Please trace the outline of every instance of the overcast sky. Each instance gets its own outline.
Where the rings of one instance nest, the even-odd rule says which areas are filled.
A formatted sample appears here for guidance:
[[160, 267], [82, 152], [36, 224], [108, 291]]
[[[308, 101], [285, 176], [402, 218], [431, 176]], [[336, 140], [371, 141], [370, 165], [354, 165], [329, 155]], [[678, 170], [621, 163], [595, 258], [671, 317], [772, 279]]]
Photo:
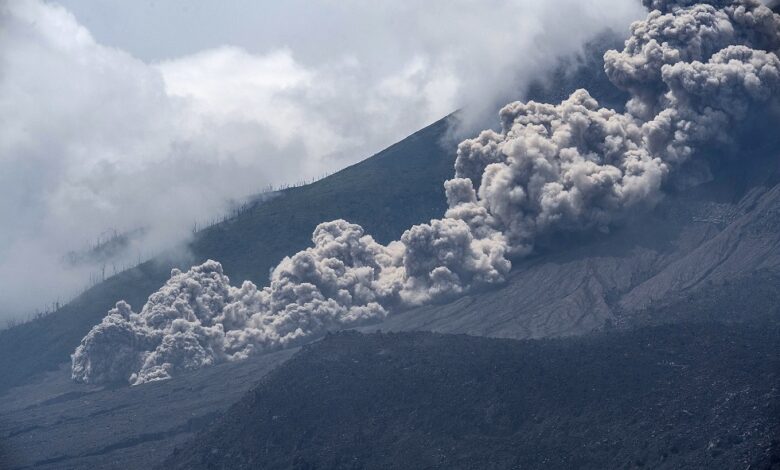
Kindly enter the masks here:
[[527, 82], [552, 66], [559, 56], [576, 53], [586, 40], [607, 27], [624, 32], [631, 21], [644, 16], [638, 0], [432, 0], [428, 1], [290, 0], [285, 1], [85, 0], [0, 0], [0, 221], [0, 317], [26, 313], [58, 298], [62, 301], [82, 289], [99, 266], [64, 264], [63, 254], [83, 248], [107, 230], [125, 231], [145, 227], [146, 235], [116, 263], [123, 264], [153, 254], [186, 238], [194, 222], [222, 213], [227, 202], [260, 191], [269, 184], [293, 182], [331, 172], [366, 157], [462, 106], [476, 122], [486, 121], [505, 100], [516, 99]]

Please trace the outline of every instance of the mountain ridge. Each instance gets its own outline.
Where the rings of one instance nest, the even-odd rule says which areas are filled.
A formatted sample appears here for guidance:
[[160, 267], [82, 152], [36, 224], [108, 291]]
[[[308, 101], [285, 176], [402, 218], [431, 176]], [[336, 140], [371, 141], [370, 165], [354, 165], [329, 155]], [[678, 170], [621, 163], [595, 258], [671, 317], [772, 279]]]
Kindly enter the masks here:
[[308, 246], [313, 228], [322, 221], [343, 217], [361, 223], [377, 240], [386, 241], [396, 238], [412, 224], [424, 222], [442, 213], [446, 207], [442, 184], [451, 175], [455, 152], [442, 146], [448, 127], [448, 118], [444, 118], [369, 158], [312, 184], [285, 190], [278, 196], [233, 219], [202, 231], [190, 245], [191, 256], [177, 260], [175, 256], [164, 256], [112, 277], [87, 291], [55, 313], [0, 333], [0, 393], [42, 371], [54, 370], [68, 358], [84, 335], [122, 298], [138, 308], [167, 280], [172, 267], [184, 268], [210, 258], [219, 259], [228, 275], [235, 281], [249, 279], [259, 283], [267, 283], [267, 273], [282, 258]]
[[[504, 286], [478, 291], [452, 302], [392, 313], [385, 322], [363, 327], [363, 331], [427, 330], [522, 339], [578, 335], [697, 320], [714, 321], [756, 322], [776, 319], [780, 303], [779, 270], [773, 257], [765, 255], [777, 242], [777, 153], [768, 153], [752, 165], [716, 168], [711, 183], [685, 190], [675, 190], [651, 213], [639, 214], [606, 233], [559, 235], [540, 241], [535, 255], [517, 262]], [[139, 467], [148, 467], [188, 436], [210, 423], [267, 371], [266, 365], [278, 357], [282, 363], [294, 350], [255, 356], [242, 363], [223, 364], [186, 374], [172, 380], [134, 387], [112, 385], [104, 387], [71, 383], [66, 362], [74, 347], [115, 301], [124, 298], [138, 308], [167, 277], [173, 261], [164, 259], [108, 280], [57, 315], [0, 334], [0, 392], [8, 405], [0, 409], [0, 433], [17, 449], [24, 464], [58, 469], [65, 461], [77, 466], [119, 466], [132, 456]], [[241, 218], [211, 228], [193, 242], [204, 257], [206, 252], [223, 262], [234, 283], [246, 272], [260, 284], [274, 261], [309, 243], [311, 228], [325, 218], [348, 217], [384, 243], [415, 222], [441, 215], [446, 206], [440, 182], [451, 176], [454, 152], [439, 145], [449, 126], [441, 120], [378, 155], [311, 186], [292, 189], [283, 196], [259, 205]], [[718, 257], [728, 260], [734, 275], [725, 280], [710, 275]], [[683, 259], [696, 283], [674, 284], [679, 263]], [[71, 412], [77, 410], [99, 426], [113, 429], [111, 433], [93, 432]], [[565, 85], [552, 81], [546, 92], [556, 96], [580, 81], [580, 76]], [[156, 416], [171, 416], [167, 400], [176, 402], [177, 417], [168, 423], [158, 422]], [[693, 254], [704, 252], [717, 259], [703, 264]], [[753, 161], [754, 153], [739, 152], [742, 161]], [[643, 301], [662, 291], [662, 300]], [[729, 233], [738, 234], [736, 245], [730, 243]], [[276, 237], [269, 241], [256, 226]], [[701, 249], [722, 244], [723, 250]], [[308, 217], [301, 217], [296, 208], [303, 208]], [[181, 260], [185, 267], [198, 260]]]
[[[256, 205], [238, 217], [198, 232], [189, 249], [190, 255], [182, 257], [181, 250], [176, 250], [112, 277], [88, 290], [55, 313], [0, 333], [0, 394], [42, 372], [55, 370], [67, 361], [81, 340], [119, 300], [125, 300], [137, 309], [168, 279], [171, 268], [185, 269], [209, 258], [218, 260], [234, 283], [249, 279], [259, 285], [267, 283], [269, 270], [283, 258], [309, 245], [312, 231], [319, 222], [341, 218], [360, 224], [377, 240], [384, 243], [396, 238], [413, 224], [426, 222], [443, 214], [447, 207], [442, 183], [453, 175], [456, 142], [450, 132], [450, 120], [458, 117], [456, 112], [426, 127], [371, 157], [314, 183], [282, 191], [281, 195]], [[602, 74], [604, 50], [620, 46], [622, 39], [607, 31], [585, 45], [583, 56], [572, 62], [563, 62], [548, 80], [534, 81], [528, 91], [528, 99], [554, 100], [567, 95], [583, 83], [589, 84], [594, 94], [607, 105], [615, 107], [625, 100], [625, 94], [613, 86]]]
[[[780, 186], [776, 183], [780, 161], [777, 154], [769, 154], [758, 160], [747, 176], [743, 190], [733, 190], [740, 182], [726, 171], [706, 186], [668, 196], [655, 210], [631, 219], [611, 233], [552, 241], [536, 256], [516, 263], [506, 283], [493, 289], [471, 294], [447, 304], [423, 306], [388, 317], [380, 326], [390, 331], [425, 330], [521, 339], [580, 334], [616, 325], [637, 325], [631, 317], [644, 315], [658, 305], [684, 296], [695, 296], [698, 289], [737, 282], [764, 271], [772, 278], [780, 273], [780, 259], [777, 254], [780, 236]], [[739, 310], [746, 300], [741, 294], [727, 298], [721, 296], [721, 320], [728, 320], [726, 312]], [[775, 289], [765, 289], [760, 304], [766, 310], [780, 303], [780, 297]]]

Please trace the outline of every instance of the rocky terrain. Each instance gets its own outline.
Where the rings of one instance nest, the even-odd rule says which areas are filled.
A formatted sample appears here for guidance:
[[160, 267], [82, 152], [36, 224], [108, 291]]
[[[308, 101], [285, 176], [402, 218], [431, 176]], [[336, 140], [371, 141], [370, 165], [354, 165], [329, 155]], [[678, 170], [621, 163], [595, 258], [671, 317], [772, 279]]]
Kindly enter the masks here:
[[[536, 254], [516, 262], [506, 284], [450, 302], [394, 313], [383, 323], [360, 328], [363, 332], [431, 330], [513, 340], [412, 334], [362, 336], [354, 333], [331, 336], [285, 363], [296, 351], [288, 350], [186, 374], [174, 380], [133, 387], [98, 387], [70, 382], [68, 358], [83, 337], [120, 298], [138, 306], [164, 281], [173, 266], [188, 266], [212, 257], [221, 261], [232, 280], [266, 281], [268, 269], [286, 255], [307, 246], [313, 226], [324, 220], [342, 218], [361, 224], [382, 243], [397, 237], [407, 226], [441, 215], [446, 206], [441, 182], [452, 175], [454, 143], [447, 139], [448, 121], [442, 120], [363, 162], [308, 186], [291, 188], [237, 216], [196, 234], [186, 257], [163, 256], [100, 283], [52, 315], [0, 333], [0, 468], [149, 468], [171, 454], [168, 465], [232, 468], [257, 464], [306, 468], [316, 460], [323, 467], [389, 466], [418, 459], [432, 467], [484, 467], [488, 461], [500, 466], [627, 468], [635, 467], [762, 468], [776, 463], [778, 339], [776, 323], [780, 309], [780, 179], [777, 138], [758, 148], [748, 138], [736, 161], [714, 168], [712, 182], [692, 189], [671, 191], [654, 211], [637, 215], [610, 231], [540, 240]], [[583, 82], [606, 103], [615, 91], [598, 78], [601, 68], [589, 63], [580, 70], [598, 74], [560, 75], [551, 86], [533, 90], [541, 98], [563, 96]], [[247, 395], [270, 370], [284, 362], [283, 366]], [[377, 452], [366, 451], [367, 441], [378, 442]], [[518, 342], [514, 340], [552, 337], [556, 340]], [[473, 420], [483, 424], [474, 432], [466, 428]], [[201, 430], [194, 448], [186, 443]], [[693, 321], [699, 326], [669, 327]], [[299, 460], [290, 461], [292, 445]], [[241, 402], [221, 417], [243, 395]]]
[[574, 339], [518, 341], [421, 333], [375, 334], [339, 333], [307, 348], [272, 373], [195, 440], [177, 448], [161, 468], [213, 469], [282, 468], [768, 468], [780, 465], [780, 355], [780, 332], [776, 324], [761, 328], [717, 324], [681, 325], [642, 328], [631, 332]]
[[[780, 308], [780, 273], [776, 251], [780, 231], [773, 228], [780, 219], [778, 190], [770, 158], [761, 172], [743, 174], [668, 198], [657, 210], [610, 233], [570, 240], [550, 240], [546, 252], [517, 265], [506, 285], [446, 304], [428, 306], [393, 315], [382, 324], [367, 326], [364, 331], [428, 330], [508, 338], [533, 338], [572, 335], [653, 324], [699, 321], [755, 322], [776, 319]], [[143, 465], [153, 464], [227, 408], [274, 365], [290, 356], [289, 351], [270, 356], [260, 356], [245, 364], [230, 364], [190, 374], [179, 380], [128, 388], [104, 389], [71, 383], [67, 366], [38, 376], [30, 383], [5, 392], [0, 409], [0, 430], [5, 462], [14, 462], [13, 467], [65, 468], [127, 466], [128, 458]], [[737, 180], [744, 185], [725, 184]]]

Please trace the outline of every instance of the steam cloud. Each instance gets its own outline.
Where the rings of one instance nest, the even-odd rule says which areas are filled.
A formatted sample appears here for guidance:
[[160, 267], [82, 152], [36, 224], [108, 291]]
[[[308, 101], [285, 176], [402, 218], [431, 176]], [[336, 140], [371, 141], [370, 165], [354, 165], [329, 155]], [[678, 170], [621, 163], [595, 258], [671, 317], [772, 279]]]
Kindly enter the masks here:
[[489, 130], [459, 144], [454, 178], [444, 184], [449, 206], [444, 218], [410, 228], [399, 240], [383, 246], [364, 233], [361, 227], [342, 220], [323, 223], [314, 231], [312, 247], [284, 259], [272, 273], [270, 285], [260, 290], [248, 281], [238, 288], [231, 286], [219, 263], [211, 260], [184, 273], [174, 270], [170, 279], [136, 314], [122, 301], [84, 339], [73, 355], [73, 379], [85, 382], [128, 380], [133, 384], [168, 378], [184, 371], [308, 341], [331, 330], [380, 320], [394, 310], [449, 299], [476, 288], [503, 282], [511, 267], [510, 258], [529, 255], [540, 238], [559, 231], [605, 230], [632, 210], [651, 206], [662, 197], [663, 185], [680, 172], [705, 144], [722, 138], [753, 110], [775, 105], [780, 89], [780, 18], [755, 0], [719, 1], [708, 2], [644, 0], [651, 12], [644, 21], [634, 23], [623, 51], [607, 51], [604, 68], [611, 82], [632, 94], [624, 114], [603, 107], [585, 90], [578, 90], [559, 105], [513, 102], [500, 110], [501, 132]]

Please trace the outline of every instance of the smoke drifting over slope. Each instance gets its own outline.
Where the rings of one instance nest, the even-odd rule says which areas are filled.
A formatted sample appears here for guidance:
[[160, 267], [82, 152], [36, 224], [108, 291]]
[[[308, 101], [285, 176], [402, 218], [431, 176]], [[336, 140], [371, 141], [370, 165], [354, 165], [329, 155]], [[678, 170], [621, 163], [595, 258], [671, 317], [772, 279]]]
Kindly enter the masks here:
[[[106, 271], [121, 271], [189, 239], [195, 221], [201, 227], [264, 188], [308, 180], [345, 167], [384, 148], [461, 107], [468, 107], [471, 126], [485, 127], [478, 107], [491, 110], [516, 97], [538, 73], [556, 68], [560, 58], [578, 54], [586, 40], [605, 29], [620, 28], [643, 13], [635, 0], [491, 0], [490, 6], [471, 0], [430, 0], [426, 2], [301, 0], [281, 2], [214, 2], [168, 1], [0, 0], [0, 220], [7, 221], [0, 230], [0, 321], [25, 314], [56, 300], [67, 301]], [[138, 235], [103, 260], [85, 258], [75, 266], [62, 257], [111, 232]], [[500, 54], [512, 46], [523, 54]]]
[[[408, 229], [399, 240], [385, 246], [376, 242], [358, 226], [341, 220], [323, 223], [314, 231], [312, 247], [283, 260], [272, 273], [270, 285], [261, 289], [246, 281], [240, 288], [232, 287], [217, 262], [210, 261], [185, 273], [174, 271], [170, 280], [136, 314], [123, 301], [85, 337], [73, 356], [73, 379], [86, 382], [127, 379], [134, 384], [171, 377], [179, 372], [311, 340], [327, 331], [377, 321], [396, 309], [449, 299], [473, 289], [502, 282], [511, 267], [510, 258], [529, 255], [540, 238], [561, 231], [605, 230], [632, 210], [650, 207], [663, 196], [663, 184], [685, 172], [686, 165], [703, 145], [728, 138], [748, 112], [776, 104], [780, 83], [780, 62], [775, 52], [780, 46], [780, 18], [755, 0], [715, 1], [707, 3], [644, 1], [651, 11], [646, 20], [634, 23], [623, 51], [609, 51], [605, 56], [605, 70], [612, 83], [632, 94], [624, 114], [603, 107], [584, 90], [578, 90], [560, 104], [512, 103], [500, 110], [501, 132], [489, 130], [459, 145], [454, 178], [444, 185], [450, 207], [443, 218]], [[698, 182], [695, 175], [687, 175], [688, 185]]]

